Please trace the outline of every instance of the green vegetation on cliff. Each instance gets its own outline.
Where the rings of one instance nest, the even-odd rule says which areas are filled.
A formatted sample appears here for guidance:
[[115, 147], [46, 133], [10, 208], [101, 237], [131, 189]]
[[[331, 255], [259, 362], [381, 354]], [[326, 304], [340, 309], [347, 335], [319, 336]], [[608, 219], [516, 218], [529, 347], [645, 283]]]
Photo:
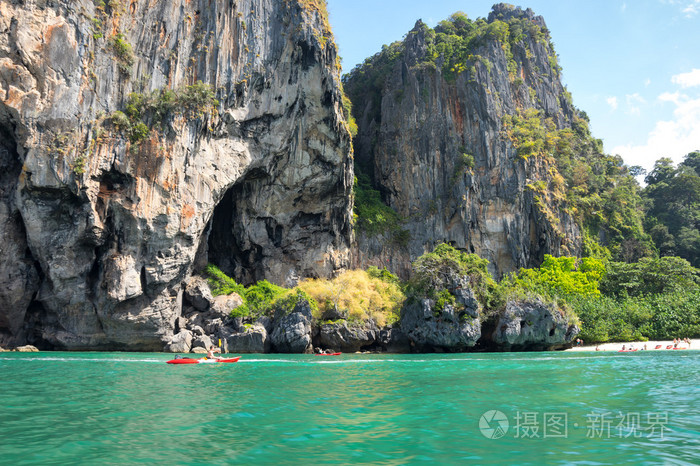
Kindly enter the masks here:
[[601, 342], [675, 338], [700, 336], [700, 270], [693, 267], [686, 261], [677, 257], [645, 258], [636, 263], [601, 261], [592, 258], [576, 259], [572, 257], [555, 258], [546, 256], [541, 268], [522, 269], [517, 273], [505, 278], [499, 285], [506, 291], [512, 287], [540, 294], [550, 299], [555, 299], [569, 312], [573, 312], [580, 321], [581, 332], [579, 336], [589, 343]]
[[402, 219], [394, 209], [389, 206], [382, 200], [380, 192], [372, 187], [369, 177], [358, 171], [355, 181], [354, 188], [355, 196], [354, 203], [355, 225], [358, 230], [372, 236], [381, 234], [386, 236], [389, 240], [397, 244], [401, 245], [405, 244], [409, 237], [408, 232], [401, 227], [402, 223]]
[[358, 270], [346, 271], [332, 279], [308, 279], [301, 281], [297, 287], [290, 289], [279, 286], [263, 280], [246, 288], [238, 284], [214, 265], [209, 264], [205, 271], [211, 292], [215, 296], [237, 293], [243, 300], [243, 304], [231, 310], [230, 317], [255, 319], [261, 316], [271, 317], [280, 312], [288, 315], [300, 301], [308, 302], [315, 320], [320, 321], [325, 318], [345, 320], [351, 323], [359, 323], [371, 320], [379, 327], [394, 323], [398, 320], [399, 312], [405, 298], [399, 279], [385, 269], [380, 270], [373, 266], [366, 271]]
[[252, 318], [263, 316], [272, 316], [279, 312], [290, 313], [300, 300], [307, 300], [313, 310], [317, 310], [316, 302], [300, 289], [290, 290], [264, 280], [259, 281], [247, 288], [237, 283], [233, 278], [229, 277], [213, 264], [208, 264], [205, 270], [205, 275], [213, 296], [228, 295], [234, 293], [238, 294], [243, 301], [241, 305], [231, 310], [231, 317]]
[[407, 294], [425, 296], [433, 299], [438, 307], [443, 303], [455, 304], [454, 296], [455, 276], [469, 276], [469, 283], [483, 307], [485, 319], [504, 308], [507, 300], [538, 298], [543, 301], [556, 303], [569, 320], [578, 324], [581, 329], [580, 337], [588, 343], [653, 339], [694, 338], [700, 336], [700, 271], [683, 259], [671, 257], [657, 259], [645, 258], [636, 263], [603, 261], [593, 258], [555, 257], [547, 256], [540, 267], [519, 270], [496, 283], [486, 269], [487, 261], [442, 244], [419, 258], [413, 264], [414, 275], [407, 285]]
[[[625, 165], [620, 157], [604, 154], [601, 141], [593, 138], [588, 127], [588, 116], [580, 111], [574, 116], [571, 127], [557, 129], [551, 117], [545, 117], [543, 112], [531, 108], [503, 118], [504, 132], [516, 151], [517, 156], [525, 160], [534, 157], [542, 159], [551, 164], [549, 181], [540, 180], [531, 184], [531, 188], [540, 198], [566, 200], [566, 209], [576, 220], [583, 232], [583, 252], [584, 256], [609, 257], [626, 261], [635, 261], [643, 257], [654, 255], [654, 247], [650, 237], [643, 229], [644, 206], [639, 187], [630, 168]], [[538, 207], [546, 215], [549, 202], [538, 202]]]
[[137, 143], [147, 138], [150, 133], [151, 129], [161, 129], [164, 123], [170, 118], [177, 116], [183, 116], [188, 119], [200, 118], [209, 113], [215, 113], [219, 103], [211, 86], [198, 80], [195, 84], [183, 86], [174, 90], [168, 89], [161, 89], [146, 93], [133, 92], [129, 95], [123, 111], [116, 111], [110, 115], [110, 120], [115, 129], [128, 137], [132, 143]]
[[332, 279], [307, 279], [291, 290], [263, 281], [245, 289], [212, 265], [205, 269], [213, 295], [237, 293], [244, 299], [244, 304], [231, 312], [231, 316], [252, 319], [265, 315], [272, 316], [279, 312], [290, 313], [299, 301], [309, 302], [316, 322], [345, 320], [351, 324], [361, 324], [370, 321], [380, 327], [398, 322], [404, 300], [426, 297], [432, 300], [434, 309], [441, 310], [447, 303], [460, 310], [455, 298], [456, 290], [470, 288], [483, 310], [483, 319], [492, 318], [504, 310], [507, 301], [536, 299], [555, 304], [568, 321], [581, 326], [580, 338], [589, 343], [619, 341], [700, 337], [700, 270], [693, 267], [685, 260], [677, 257], [645, 258], [636, 263], [603, 261], [593, 258], [555, 257], [547, 256], [540, 267], [520, 270], [496, 282], [487, 270], [488, 261], [443, 243], [413, 262], [413, 274], [409, 282], [402, 282], [390, 272], [371, 267], [367, 271], [357, 270], [346, 271]]
[[347, 271], [330, 280], [318, 279], [308, 279], [300, 282], [298, 288], [304, 291], [318, 303], [319, 313], [314, 317], [321, 318], [344, 319], [351, 323], [359, 323], [370, 320], [380, 327], [396, 322], [405, 297], [399, 285], [397, 278], [386, 271], [381, 271], [371, 267], [368, 271], [356, 270]]
[[[390, 44], [343, 77], [344, 86], [351, 100], [362, 109], [365, 127], [363, 146], [367, 154], [356, 153], [355, 169], [360, 181], [356, 186], [356, 212], [358, 230], [376, 234], [396, 224], [397, 217], [393, 216], [382, 197], [381, 181], [372, 178], [372, 157], [381, 135], [373, 129], [382, 126], [382, 101], [388, 96], [400, 101], [405, 89], [390, 89], [387, 83], [400, 60], [417, 70], [437, 73], [444, 81], [442, 85], [448, 89], [465, 83], [455, 79], [465, 73], [467, 86], [473, 85], [479, 66], [488, 74], [495, 72], [487, 57], [506, 57], [510, 88], [517, 95], [515, 111], [490, 116], [500, 119], [500, 136], [510, 143], [515, 153], [514, 164], [545, 167], [526, 187], [531, 191], [536, 208], [551, 226], [552, 233], [561, 237], [564, 251], [581, 252], [586, 256], [631, 262], [656, 255], [656, 248], [644, 228], [644, 203], [631, 169], [625, 166], [621, 157], [604, 154], [602, 142], [591, 135], [586, 114], [573, 108], [570, 94], [563, 88], [558, 98], [561, 107], [558, 113], [545, 110], [531, 77], [522, 75], [523, 70], [535, 67], [539, 80], [549, 80], [556, 86], [559, 72], [558, 60], [544, 23], [530, 13], [502, 4], [486, 19], [472, 20], [459, 11], [432, 29], [419, 22], [403, 41]], [[573, 218], [581, 232], [581, 238], [565, 238], [565, 230], [559, 227], [563, 216]], [[417, 71], [422, 96], [433, 92]], [[693, 229], [684, 229], [683, 238], [693, 238]], [[665, 234], [663, 227], [656, 227], [657, 237]], [[463, 166], [458, 153], [455, 167]], [[486, 82], [479, 81], [484, 88], [488, 87]], [[493, 89], [481, 89], [488, 94]], [[494, 111], [504, 111], [496, 105]]]
[[[469, 254], [458, 250], [447, 244], [440, 244], [432, 252], [424, 254], [413, 262], [413, 273], [408, 285], [408, 292], [415, 296], [425, 296], [438, 301], [448, 299], [450, 294], [458, 287], [468, 285], [475, 293], [476, 297], [485, 308], [492, 307], [497, 299], [496, 283], [488, 271], [488, 261], [474, 254]], [[468, 283], [460, 282], [460, 277], [467, 277]]]
[[674, 168], [671, 159], [661, 158], [656, 162], [653, 170], [645, 179], [647, 185], [642, 194], [648, 205], [645, 227], [653, 239], [661, 255], [679, 256], [687, 260], [695, 267], [700, 267], [700, 150], [686, 155], [684, 161]]

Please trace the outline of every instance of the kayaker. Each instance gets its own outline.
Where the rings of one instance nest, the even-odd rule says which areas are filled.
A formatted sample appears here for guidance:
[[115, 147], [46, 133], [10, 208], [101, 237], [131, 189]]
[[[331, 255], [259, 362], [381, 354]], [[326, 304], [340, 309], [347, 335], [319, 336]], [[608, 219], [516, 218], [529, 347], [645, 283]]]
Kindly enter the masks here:
[[214, 353], [221, 353], [221, 349], [217, 347], [216, 348], [212, 345], [211, 345], [207, 353], [206, 358], [209, 359], [221, 359], [221, 358], [217, 356], [216, 357]]

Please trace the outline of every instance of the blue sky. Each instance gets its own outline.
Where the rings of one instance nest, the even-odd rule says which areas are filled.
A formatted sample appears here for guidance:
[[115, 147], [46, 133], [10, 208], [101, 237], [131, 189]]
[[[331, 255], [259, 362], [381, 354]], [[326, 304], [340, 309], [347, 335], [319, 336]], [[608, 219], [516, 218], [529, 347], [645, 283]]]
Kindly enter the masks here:
[[[665, 155], [679, 163], [687, 152], [700, 149], [700, 0], [531, 0], [517, 5], [531, 8], [546, 21], [563, 69], [563, 81], [573, 96], [574, 104], [589, 115], [594, 136], [603, 140], [606, 152], [621, 155], [628, 165], [640, 165], [650, 170], [655, 160]], [[357, 64], [380, 50], [381, 46], [403, 38], [419, 18], [432, 27], [456, 11], [464, 11], [470, 18], [487, 17], [495, 0], [327, 0], [330, 19], [343, 61], [344, 72], [348, 72]]]

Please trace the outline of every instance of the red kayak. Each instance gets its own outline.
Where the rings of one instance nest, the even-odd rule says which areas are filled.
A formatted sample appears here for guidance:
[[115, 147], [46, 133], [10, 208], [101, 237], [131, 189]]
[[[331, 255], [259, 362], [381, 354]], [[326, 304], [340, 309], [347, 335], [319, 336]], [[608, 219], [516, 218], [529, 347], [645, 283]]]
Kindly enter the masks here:
[[341, 355], [341, 352], [337, 352], [335, 353], [320, 353], [314, 354], [317, 356], [336, 356]]
[[212, 363], [234, 363], [239, 361], [240, 357], [221, 359], [211, 359], [203, 358], [199, 359], [189, 358], [183, 358], [175, 359], [167, 361], [167, 364], [189, 364]]

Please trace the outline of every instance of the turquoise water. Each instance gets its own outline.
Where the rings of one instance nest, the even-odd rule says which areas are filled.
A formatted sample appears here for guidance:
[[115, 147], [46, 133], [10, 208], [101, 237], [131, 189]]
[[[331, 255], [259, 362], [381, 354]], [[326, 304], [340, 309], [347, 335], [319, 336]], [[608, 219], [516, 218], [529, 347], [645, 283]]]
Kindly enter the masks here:
[[700, 351], [623, 354], [611, 353], [530, 353], [436, 355], [344, 355], [337, 357], [317, 357], [309, 355], [244, 355], [238, 364], [172, 366], [165, 364], [170, 355], [121, 353], [0, 353], [0, 464], [338, 464], [357, 463], [390, 464], [700, 464]]

